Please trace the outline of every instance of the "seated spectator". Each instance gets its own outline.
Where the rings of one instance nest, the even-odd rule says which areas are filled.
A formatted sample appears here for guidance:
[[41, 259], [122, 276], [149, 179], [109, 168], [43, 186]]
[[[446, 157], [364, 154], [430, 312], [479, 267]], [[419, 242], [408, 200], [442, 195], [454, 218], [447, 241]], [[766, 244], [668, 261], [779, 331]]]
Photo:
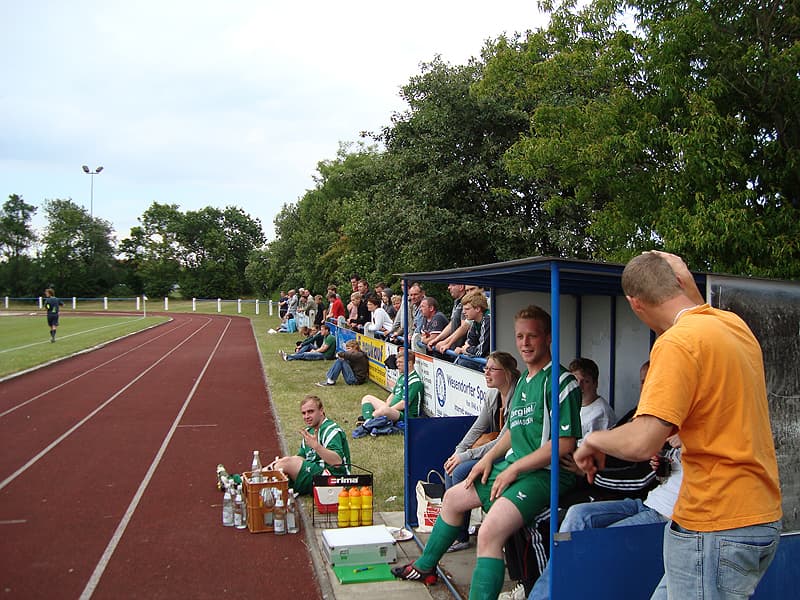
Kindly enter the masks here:
[[[593, 481], [589, 483], [584, 472], [578, 467], [571, 454], [563, 457], [560, 462], [562, 468], [575, 474], [578, 478], [578, 483], [574, 489], [561, 498], [560, 503], [561, 507], [568, 507], [574, 504], [598, 500], [616, 500], [624, 498], [645, 498], [647, 494], [656, 484], [656, 479], [649, 461], [631, 462], [611, 456], [607, 457], [605, 467], [596, 473]], [[614, 427], [630, 422], [635, 415], [636, 406], [615, 423]], [[649, 366], [649, 360], [641, 365], [639, 373], [640, 379], [640, 390], [643, 385]]]
[[367, 381], [369, 374], [369, 360], [367, 355], [361, 350], [358, 340], [348, 340], [345, 344], [345, 350], [336, 354], [337, 358], [327, 373], [326, 380], [315, 384], [320, 387], [334, 386], [339, 375], [341, 374], [346, 384], [351, 385], [361, 385]]
[[427, 296], [420, 302], [420, 311], [423, 317], [422, 325], [419, 331], [421, 343], [427, 347], [428, 343], [439, 335], [449, 324], [447, 317], [438, 310], [438, 302], [433, 296]]
[[366, 304], [371, 317], [370, 322], [365, 325], [365, 333], [380, 339], [383, 339], [391, 333], [393, 323], [391, 319], [384, 309], [380, 306], [380, 302], [374, 293], [367, 298]]
[[327, 296], [329, 303], [328, 309], [325, 316], [326, 320], [333, 320], [334, 322], [338, 322], [339, 318], [345, 318], [345, 309], [341, 300], [338, 296], [335, 290], [329, 291]]
[[300, 353], [315, 349], [321, 345], [323, 339], [319, 331], [316, 327], [302, 327], [299, 331], [303, 337], [303, 339], [296, 342], [295, 349], [295, 353]]
[[293, 333], [298, 331], [297, 323], [293, 314], [287, 314], [287, 317], [285, 321], [281, 323], [281, 324], [277, 330], [278, 333]]
[[462, 298], [463, 314], [471, 324], [465, 344], [453, 350], [458, 355], [455, 360], [455, 364], [478, 370], [482, 370], [485, 362], [474, 359], [487, 357], [490, 351], [490, 320], [488, 310], [488, 305], [485, 295], [481, 292], [474, 292]]
[[312, 489], [313, 477], [320, 474], [341, 475], [348, 475], [351, 459], [347, 436], [340, 426], [326, 416], [321, 399], [313, 395], [306, 395], [301, 402], [301, 411], [306, 427], [300, 431], [302, 439], [297, 455], [280, 457], [266, 468], [273, 470], [282, 470], [290, 479], [289, 485], [299, 494], [309, 494]]
[[[669, 450], [665, 452], [664, 458], [653, 457], [653, 470], [657, 467], [659, 461], [665, 458], [670, 463], [670, 475], [665, 478], [662, 484], [652, 490], [644, 501], [637, 499], [627, 499], [592, 502], [573, 505], [568, 510], [559, 528], [559, 532], [568, 532], [607, 527], [619, 527], [658, 523], [667, 523], [671, 519], [682, 481], [681, 444], [680, 437], [676, 434], [667, 439]], [[549, 598], [549, 589], [550, 569], [548, 565], [534, 585], [529, 597], [530, 600], [544, 600]]]
[[[557, 430], [559, 435], [558, 452], [560, 456], [573, 450], [580, 433], [580, 391], [572, 375], [552, 359], [549, 346], [551, 339], [551, 316], [539, 307], [531, 305], [518, 312], [514, 322], [514, 337], [518, 351], [527, 366], [516, 387], [509, 406], [507, 427], [495, 444], [477, 463], [463, 482], [448, 489], [445, 493], [439, 514], [421, 556], [411, 563], [393, 568], [392, 572], [397, 578], [431, 584], [438, 580], [436, 568], [443, 555], [459, 535], [465, 512], [481, 506], [487, 512], [478, 533], [477, 555], [470, 585], [470, 595], [474, 598], [497, 598], [503, 585], [505, 568], [503, 550], [506, 539], [541, 512], [548, 505], [551, 495], [549, 466], [552, 448], [549, 424], [543, 424], [553, 418], [547, 402], [554, 390], [559, 394], [561, 407]], [[562, 472], [554, 492], [562, 493], [574, 485], [574, 475]]]
[[331, 360], [335, 358], [336, 348], [336, 338], [331, 334], [329, 324], [323, 323], [320, 328], [320, 332], [323, 337], [323, 342], [319, 348], [300, 353], [288, 354], [282, 350], [278, 351], [284, 361], [301, 360]]
[[[505, 425], [509, 403], [520, 375], [516, 359], [507, 352], [496, 351], [489, 355], [484, 371], [487, 387], [489, 391], [480, 413], [471, 427], [456, 447], [454, 452], [444, 463], [446, 489], [464, 480], [478, 460], [493, 447], [499, 434]], [[447, 551], [451, 552], [469, 548], [469, 523], [470, 513], [465, 513], [464, 521], [459, 535]], [[494, 434], [494, 438], [476, 446], [482, 439], [485, 434]]]
[[[407, 412], [409, 418], [416, 418], [419, 414], [419, 409], [424, 393], [424, 388], [421, 378], [414, 368], [415, 362], [415, 356], [413, 352], [409, 352], [408, 369], [408, 406], [405, 400], [405, 352], [401, 352], [387, 358], [386, 364], [389, 369], [396, 365], [399, 375], [393, 388], [386, 400], [382, 400], [372, 395], [365, 395], [361, 402], [361, 415], [358, 420], [362, 422], [374, 417], [385, 416], [393, 422], [402, 421]], [[396, 356], [395, 361], [389, 360]]]
[[[585, 474], [575, 463], [571, 452], [560, 457], [560, 465], [563, 471], [573, 473], [577, 478], [577, 485], [571, 490], [559, 496], [559, 509], [565, 509], [578, 504], [605, 500], [644, 499], [658, 482], [650, 460], [635, 462], [626, 461], [608, 456], [605, 467], [596, 473], [593, 481], [589, 483]], [[504, 549], [510, 577], [521, 582], [511, 591], [500, 595], [499, 600], [513, 600], [519, 597], [527, 597], [540, 573], [544, 571], [549, 553], [549, 509], [537, 516], [533, 523], [514, 533]], [[640, 389], [643, 385], [649, 366], [649, 360], [640, 367]], [[635, 407], [620, 420], [618, 425], [631, 421], [636, 411]]]
[[583, 438], [592, 431], [608, 429], [617, 423], [617, 418], [608, 402], [598, 394], [599, 368], [595, 362], [587, 358], [577, 358], [570, 363], [569, 370], [575, 377], [581, 389], [582, 395], [581, 420]]
[[428, 342], [428, 353], [450, 361], [454, 360], [445, 353], [449, 350], [453, 350], [464, 343], [468, 331], [469, 325], [463, 315], [462, 300], [465, 294], [465, 285], [452, 283], [448, 285], [448, 290], [454, 301], [448, 327], [443, 330], [440, 334]]

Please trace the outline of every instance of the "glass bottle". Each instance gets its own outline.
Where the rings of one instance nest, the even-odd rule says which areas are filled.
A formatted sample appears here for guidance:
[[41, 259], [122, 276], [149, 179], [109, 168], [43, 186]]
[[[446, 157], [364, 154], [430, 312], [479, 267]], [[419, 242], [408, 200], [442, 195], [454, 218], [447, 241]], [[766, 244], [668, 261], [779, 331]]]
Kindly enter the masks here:
[[282, 535], [286, 534], [286, 511], [283, 500], [281, 496], [280, 490], [276, 490], [276, 495], [274, 513], [274, 533], [277, 535]]
[[235, 528], [239, 529], [243, 529], [247, 526], [243, 518], [243, 504], [241, 492], [237, 490], [234, 502], [234, 524]]
[[243, 508], [244, 504], [242, 501], [242, 492], [236, 489], [236, 497], [233, 502], [233, 526], [237, 529], [243, 529], [247, 527], [247, 523]]
[[262, 470], [262, 465], [260, 459], [259, 451], [255, 450], [253, 453], [253, 457], [252, 461], [251, 468], [252, 473], [251, 478], [252, 483], [260, 483], [264, 482]]
[[300, 529], [298, 510], [294, 495], [294, 491], [290, 488], [288, 491], [288, 496], [286, 504], [286, 527], [287, 533], [292, 534], [299, 533]]
[[234, 526], [234, 510], [233, 501], [227, 479], [224, 484], [225, 492], [223, 497], [222, 512], [222, 524], [225, 526]]
[[261, 489], [260, 495], [263, 506], [263, 525], [269, 530], [273, 528], [274, 520], [273, 521], [274, 513], [274, 501], [273, 488], [266, 487]]

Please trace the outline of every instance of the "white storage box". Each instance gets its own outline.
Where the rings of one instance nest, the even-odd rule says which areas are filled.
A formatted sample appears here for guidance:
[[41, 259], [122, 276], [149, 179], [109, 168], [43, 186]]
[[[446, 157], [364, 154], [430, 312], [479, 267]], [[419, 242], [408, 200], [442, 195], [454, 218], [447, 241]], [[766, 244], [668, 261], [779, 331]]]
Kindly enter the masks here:
[[361, 565], [396, 562], [397, 558], [396, 549], [396, 541], [385, 525], [368, 526], [322, 530], [324, 552], [332, 565]]

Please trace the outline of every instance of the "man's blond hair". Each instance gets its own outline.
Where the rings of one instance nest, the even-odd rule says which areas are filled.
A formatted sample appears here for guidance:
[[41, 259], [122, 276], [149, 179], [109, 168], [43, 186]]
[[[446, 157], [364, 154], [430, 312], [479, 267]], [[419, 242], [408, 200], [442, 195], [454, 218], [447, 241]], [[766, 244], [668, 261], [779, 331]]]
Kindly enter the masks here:
[[488, 302], [484, 293], [480, 291], [474, 291], [464, 296], [461, 301], [463, 306], [468, 304], [474, 308], [480, 308], [485, 313], [488, 309]]

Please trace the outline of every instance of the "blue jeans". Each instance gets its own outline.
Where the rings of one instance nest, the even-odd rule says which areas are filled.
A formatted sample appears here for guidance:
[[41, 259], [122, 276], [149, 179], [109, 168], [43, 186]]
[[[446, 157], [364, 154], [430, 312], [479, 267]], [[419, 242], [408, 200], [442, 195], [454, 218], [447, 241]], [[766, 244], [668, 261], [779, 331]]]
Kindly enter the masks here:
[[454, 362], [454, 364], [465, 367], [482, 372], [484, 368], [486, 363], [485, 359], [477, 359], [464, 354], [459, 354]]
[[658, 600], [669, 598], [702, 598], [706, 600], [729, 600], [750, 598], [761, 578], [774, 558], [779, 541], [781, 526], [780, 521], [771, 523], [713, 532], [700, 532], [688, 530], [673, 522], [668, 523], [664, 537], [664, 550], [665, 574], [650, 599]]
[[[445, 488], [447, 489], [463, 481], [468, 475], [473, 467], [478, 461], [473, 459], [464, 461], [456, 466], [451, 474], [445, 473]], [[465, 542], [469, 541], [469, 526], [471, 511], [467, 511], [464, 516], [463, 522], [458, 536], [457, 541], [461, 542]]]
[[346, 384], [351, 385], [356, 385], [358, 382], [356, 377], [350, 365], [345, 359], [337, 358], [327, 373], [327, 379], [331, 381], [335, 382], [341, 373]]
[[[559, 532], [566, 532], [609, 527], [618, 527], [667, 522], [666, 518], [656, 511], [644, 505], [641, 500], [625, 499], [621, 500], [592, 502], [573, 505], [568, 510], [559, 528]], [[527, 600], [544, 600], [549, 598], [550, 563], [549, 563], [536, 582]], [[683, 598], [682, 595], [675, 598]]]
[[302, 344], [297, 348], [295, 353], [298, 354], [308, 352], [315, 349], [313, 342], [307, 342], [309, 343]]
[[287, 355], [287, 360], [324, 360], [324, 354], [320, 352], [300, 352], [293, 354]]

